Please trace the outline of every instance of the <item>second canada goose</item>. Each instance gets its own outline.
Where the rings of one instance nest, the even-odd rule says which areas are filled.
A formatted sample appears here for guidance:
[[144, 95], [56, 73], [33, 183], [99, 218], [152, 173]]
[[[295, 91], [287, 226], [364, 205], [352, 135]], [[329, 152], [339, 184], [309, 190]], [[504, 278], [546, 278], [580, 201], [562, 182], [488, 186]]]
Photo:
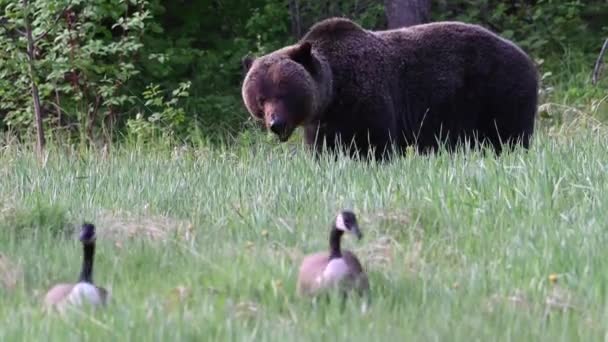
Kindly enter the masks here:
[[355, 235], [358, 239], [362, 238], [355, 214], [351, 211], [345, 210], [338, 214], [334, 222], [330, 231], [329, 244], [329, 250], [309, 255], [304, 258], [300, 266], [297, 287], [298, 294], [303, 295], [314, 296], [326, 290], [338, 288], [344, 295], [353, 290], [360, 295], [369, 294], [369, 282], [366, 274], [357, 257], [350, 251], [346, 250], [342, 250], [340, 245], [342, 236], [345, 232]]
[[96, 238], [95, 225], [88, 223], [84, 223], [81, 228], [80, 236], [80, 240], [83, 246], [83, 258], [80, 276], [77, 283], [65, 283], [57, 284], [48, 291], [45, 297], [45, 304], [50, 307], [57, 307], [61, 310], [66, 304], [75, 305], [90, 304], [94, 306], [100, 306], [105, 305], [108, 299], [108, 293], [106, 289], [94, 285], [92, 278]]

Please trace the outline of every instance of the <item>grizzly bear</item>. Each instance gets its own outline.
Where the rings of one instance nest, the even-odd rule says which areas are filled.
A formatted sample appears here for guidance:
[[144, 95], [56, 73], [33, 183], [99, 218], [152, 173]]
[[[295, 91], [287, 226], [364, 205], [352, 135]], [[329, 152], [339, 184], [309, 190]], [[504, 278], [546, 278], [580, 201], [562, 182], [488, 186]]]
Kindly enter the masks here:
[[455, 22], [438, 22], [385, 31], [370, 31], [345, 18], [330, 18], [317, 23], [296, 43], [258, 58], [244, 56], [243, 63], [246, 73], [242, 87], [243, 102], [251, 115], [264, 123], [282, 141], [288, 140], [297, 126], [303, 126], [305, 142], [318, 150], [344, 148], [361, 156], [382, 157], [389, 151], [401, 151], [408, 146], [414, 146], [420, 151], [436, 151], [441, 145], [451, 150], [461, 143], [471, 146], [481, 146], [488, 142], [499, 155], [504, 146], [522, 145], [526, 150], [530, 144], [537, 109], [538, 75], [533, 61], [515, 44], [478, 25]]

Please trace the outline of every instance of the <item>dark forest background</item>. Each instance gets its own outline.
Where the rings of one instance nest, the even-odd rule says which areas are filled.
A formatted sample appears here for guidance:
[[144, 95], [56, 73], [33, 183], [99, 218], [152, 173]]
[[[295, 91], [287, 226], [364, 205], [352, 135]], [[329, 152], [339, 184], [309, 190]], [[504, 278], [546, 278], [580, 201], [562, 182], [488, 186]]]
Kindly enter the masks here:
[[[41, 127], [40, 144], [50, 140], [65, 143], [103, 143], [129, 140], [177, 143], [218, 141], [248, 134], [253, 126], [241, 102], [240, 87], [242, 80], [241, 58], [248, 53], [260, 55], [296, 41], [315, 21], [331, 16], [346, 16], [371, 29], [405, 26], [427, 21], [456, 20], [481, 24], [516, 42], [535, 58], [542, 76], [541, 103], [554, 103], [583, 110], [603, 120], [608, 114], [602, 99], [608, 92], [608, 75], [599, 76], [597, 84], [592, 84], [592, 71], [603, 43], [608, 36], [608, 1], [497, 0], [370, 0], [326, 1], [304, 0], [170, 0], [0, 0], [0, 131], [21, 140], [36, 141], [37, 124]], [[560, 124], [565, 112], [554, 113], [541, 105], [540, 118], [551, 124]]]

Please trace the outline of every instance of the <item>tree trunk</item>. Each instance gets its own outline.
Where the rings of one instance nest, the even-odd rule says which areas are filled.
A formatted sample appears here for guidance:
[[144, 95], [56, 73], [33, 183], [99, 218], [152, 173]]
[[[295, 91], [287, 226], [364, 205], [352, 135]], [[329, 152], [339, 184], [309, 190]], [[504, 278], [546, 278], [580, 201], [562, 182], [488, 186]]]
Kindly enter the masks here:
[[429, 0], [385, 0], [385, 11], [387, 19], [388, 29], [391, 29], [409, 26], [424, 23], [429, 21], [431, 1]]
[[302, 35], [302, 30], [300, 10], [299, 0], [289, 0], [289, 8], [291, 23], [291, 31], [292, 35], [295, 39], [299, 39]]
[[608, 38], [607, 38], [604, 43], [602, 47], [599, 55], [596, 61], [592, 75], [592, 84], [595, 85], [597, 84], [599, 80], [603, 57], [606, 52], [608, 48]]
[[27, 42], [27, 53], [29, 74], [31, 85], [31, 91], [34, 107], [34, 112], [36, 128], [36, 149], [38, 157], [42, 157], [42, 155], [45, 143], [42, 118], [42, 110], [35, 72], [35, 41], [33, 36], [28, 7], [29, 5], [28, 0], [23, 0], [22, 2], [25, 13], [24, 19], [25, 31]]

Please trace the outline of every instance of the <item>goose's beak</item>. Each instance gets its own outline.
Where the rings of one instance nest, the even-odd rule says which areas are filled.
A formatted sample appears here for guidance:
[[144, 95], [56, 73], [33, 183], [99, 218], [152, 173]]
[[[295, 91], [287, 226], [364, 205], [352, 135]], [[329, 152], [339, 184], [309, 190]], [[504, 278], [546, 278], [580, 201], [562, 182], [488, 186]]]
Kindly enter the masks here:
[[358, 226], [359, 225], [353, 225], [351, 228], [351, 232], [360, 240], [361, 240], [363, 236]]

